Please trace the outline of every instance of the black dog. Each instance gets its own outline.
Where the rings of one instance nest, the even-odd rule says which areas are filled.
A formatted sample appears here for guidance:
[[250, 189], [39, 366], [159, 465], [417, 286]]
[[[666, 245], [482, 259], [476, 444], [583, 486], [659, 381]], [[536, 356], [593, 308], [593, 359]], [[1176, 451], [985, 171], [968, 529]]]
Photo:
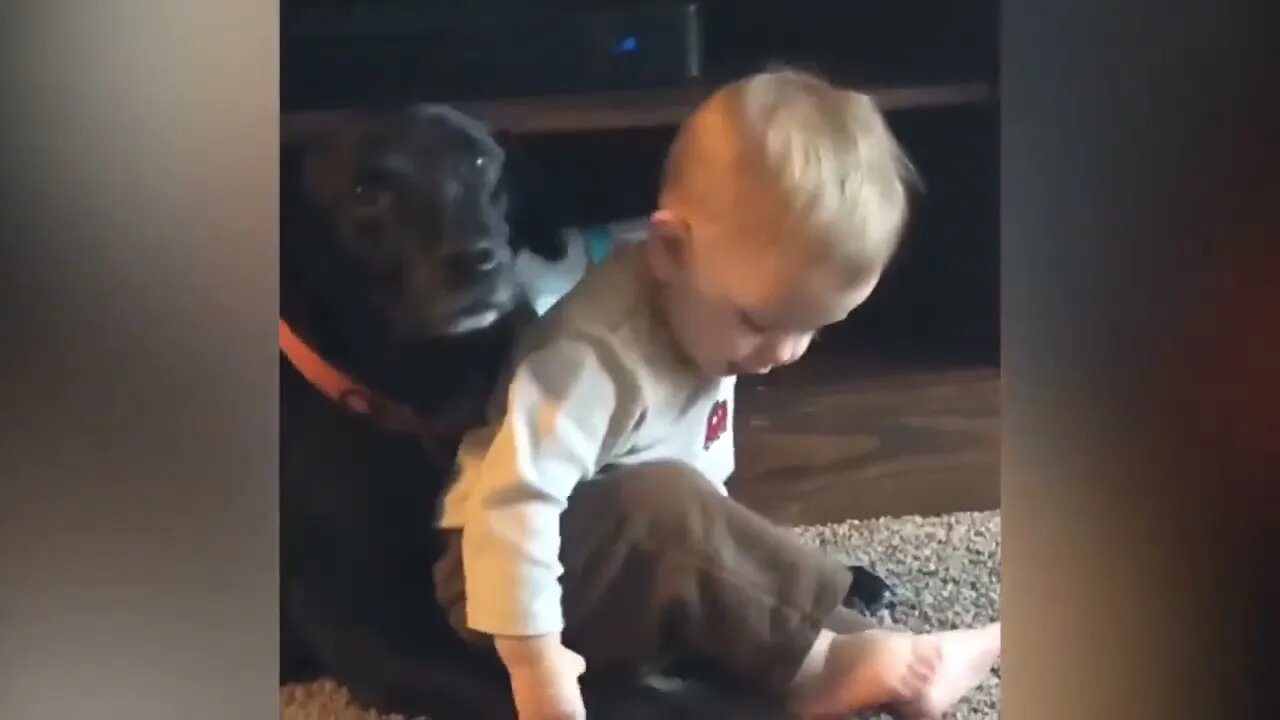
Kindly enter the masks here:
[[490, 661], [470, 658], [438, 613], [430, 573], [437, 554], [433, 519], [461, 433], [478, 422], [518, 330], [530, 314], [517, 289], [512, 256], [523, 246], [553, 260], [561, 253], [554, 225], [527, 208], [509, 231], [507, 153], [478, 122], [444, 106], [424, 106], [376, 115], [352, 115], [288, 143], [282, 150], [281, 311], [281, 626], [282, 683], [326, 675], [345, 685], [358, 701], [387, 710], [431, 711], [441, 718], [499, 716], [510, 713], [505, 683], [486, 683]]

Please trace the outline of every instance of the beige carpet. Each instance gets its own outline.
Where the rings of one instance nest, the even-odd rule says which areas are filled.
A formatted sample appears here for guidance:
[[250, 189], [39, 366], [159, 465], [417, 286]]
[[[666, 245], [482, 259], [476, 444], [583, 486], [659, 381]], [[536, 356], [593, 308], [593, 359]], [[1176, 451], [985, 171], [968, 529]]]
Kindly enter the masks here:
[[[1000, 578], [1000, 515], [995, 512], [983, 513], [960, 513], [931, 518], [907, 517], [853, 522], [797, 529], [803, 537], [848, 562], [867, 565], [886, 578], [898, 590], [893, 607], [881, 613], [879, 621], [920, 631], [977, 625], [998, 619]], [[385, 716], [356, 707], [344, 690], [327, 681], [281, 689], [282, 719], [288, 720], [407, 720], [401, 716]], [[951, 715], [958, 720], [985, 720], [998, 717], [999, 669]]]

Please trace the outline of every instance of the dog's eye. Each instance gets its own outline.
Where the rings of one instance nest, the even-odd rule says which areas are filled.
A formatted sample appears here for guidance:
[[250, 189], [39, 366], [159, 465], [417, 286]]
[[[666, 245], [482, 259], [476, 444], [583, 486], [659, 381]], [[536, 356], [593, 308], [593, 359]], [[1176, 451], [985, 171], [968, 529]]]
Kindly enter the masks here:
[[391, 193], [385, 189], [371, 184], [360, 184], [353, 190], [353, 198], [356, 205], [363, 210], [383, 210], [391, 203]]

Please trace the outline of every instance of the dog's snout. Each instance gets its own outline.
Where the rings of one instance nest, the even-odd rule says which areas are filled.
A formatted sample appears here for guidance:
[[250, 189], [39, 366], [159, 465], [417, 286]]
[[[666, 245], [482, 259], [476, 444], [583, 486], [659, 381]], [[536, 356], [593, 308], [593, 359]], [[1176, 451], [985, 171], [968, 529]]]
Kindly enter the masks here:
[[494, 247], [487, 245], [480, 245], [459, 250], [450, 254], [449, 262], [453, 270], [462, 273], [469, 273], [486, 272], [494, 269], [500, 263], [500, 254]]

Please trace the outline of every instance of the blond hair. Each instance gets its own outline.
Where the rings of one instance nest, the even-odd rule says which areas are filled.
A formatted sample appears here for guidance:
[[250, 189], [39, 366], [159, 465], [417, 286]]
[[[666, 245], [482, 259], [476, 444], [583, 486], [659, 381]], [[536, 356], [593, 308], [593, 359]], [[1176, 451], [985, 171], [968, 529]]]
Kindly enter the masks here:
[[823, 260], [850, 263], [863, 270], [880, 271], [893, 255], [907, 217], [908, 186], [917, 182], [916, 173], [871, 97], [835, 86], [815, 75], [788, 68], [774, 68], [720, 87], [680, 129], [669, 153], [663, 176], [663, 203], [696, 197], [705, 202], [714, 197], [723, 212], [770, 214], [777, 225], [776, 240], [799, 235], [818, 241]]

